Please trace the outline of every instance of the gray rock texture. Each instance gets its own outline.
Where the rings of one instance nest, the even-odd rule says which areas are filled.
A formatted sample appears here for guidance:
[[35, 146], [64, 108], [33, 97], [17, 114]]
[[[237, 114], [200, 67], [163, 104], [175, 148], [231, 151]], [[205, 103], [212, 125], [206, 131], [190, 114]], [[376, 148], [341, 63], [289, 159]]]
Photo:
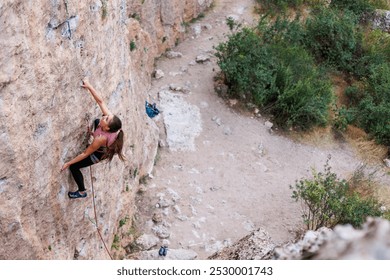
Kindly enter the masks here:
[[369, 19], [372, 23], [372, 27], [376, 29], [379, 29], [385, 32], [390, 32], [390, 11], [384, 10], [377, 10], [372, 14], [374, 15], [370, 15], [370, 19]]
[[272, 253], [275, 246], [271, 238], [267, 232], [262, 229], [258, 229], [240, 240], [234, 244], [216, 253], [209, 257], [209, 259], [237, 260], [258, 260], [265, 259]]
[[165, 90], [159, 91], [160, 105], [164, 113], [164, 122], [167, 135], [167, 143], [170, 149], [174, 151], [183, 150], [181, 151], [189, 150], [196, 151], [195, 143], [195, 139], [200, 133], [202, 126], [199, 108], [188, 103], [178, 94]]
[[315, 232], [307, 232], [304, 238], [295, 244], [289, 244], [275, 249], [275, 253], [272, 258], [277, 259], [333, 259], [356, 260], [377, 260], [390, 259], [390, 245], [389, 241], [390, 233], [390, 222], [379, 218], [369, 218], [361, 229], [355, 229], [349, 225], [339, 225], [335, 227], [333, 231], [323, 228]]
[[276, 246], [266, 232], [261, 229], [254, 232], [230, 246], [211, 256], [210, 259], [227, 259], [248, 260], [252, 259], [293, 260], [311, 259], [326, 260], [390, 260], [390, 245], [389, 241], [390, 233], [390, 221], [379, 218], [368, 218], [366, 223], [359, 229], [355, 229], [349, 225], [338, 225], [332, 230], [328, 228], [322, 228], [316, 231], [308, 231], [304, 234], [303, 238], [294, 243], [290, 243], [280, 246]]

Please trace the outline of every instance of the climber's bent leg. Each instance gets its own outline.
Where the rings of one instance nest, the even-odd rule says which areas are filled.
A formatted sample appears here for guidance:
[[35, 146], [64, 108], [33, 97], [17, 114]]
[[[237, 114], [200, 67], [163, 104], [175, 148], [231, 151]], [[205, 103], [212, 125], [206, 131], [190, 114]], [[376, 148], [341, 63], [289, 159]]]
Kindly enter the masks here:
[[74, 164], [70, 165], [70, 168], [69, 166], [72, 175], [78, 187], [78, 191], [80, 192], [84, 192], [85, 191], [84, 180], [82, 173], [80, 170], [82, 168], [87, 167], [94, 164], [90, 157], [88, 157]]

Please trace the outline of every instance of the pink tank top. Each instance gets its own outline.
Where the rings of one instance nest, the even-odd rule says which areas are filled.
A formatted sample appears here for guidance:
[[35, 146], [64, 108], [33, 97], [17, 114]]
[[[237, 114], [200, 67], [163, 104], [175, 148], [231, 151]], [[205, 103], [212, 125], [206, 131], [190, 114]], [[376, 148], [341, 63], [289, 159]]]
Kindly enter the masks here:
[[106, 143], [106, 147], [108, 147], [112, 145], [116, 139], [118, 135], [118, 132], [112, 132], [114, 133], [103, 131], [99, 125], [98, 128], [94, 131], [93, 136], [95, 138], [99, 136], [103, 136], [107, 139]]

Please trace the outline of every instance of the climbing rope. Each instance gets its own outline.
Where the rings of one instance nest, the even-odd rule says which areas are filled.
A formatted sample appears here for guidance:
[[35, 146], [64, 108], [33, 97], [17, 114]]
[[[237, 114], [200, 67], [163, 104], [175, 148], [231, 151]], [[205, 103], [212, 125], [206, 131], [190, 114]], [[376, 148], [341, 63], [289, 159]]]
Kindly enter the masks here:
[[92, 170], [91, 166], [89, 166], [90, 172], [91, 181], [92, 191], [93, 204], [95, 219], [95, 224], [97, 231], [104, 246], [107, 252], [111, 259], [112, 261], [113, 259], [113, 258], [110, 253], [102, 236], [100, 230], [98, 226], [97, 214], [96, 209], [95, 199], [94, 190], [93, 181]]
[[[89, 166], [90, 176], [92, 191], [93, 206], [95, 219], [95, 225], [99, 236], [107, 252], [111, 259], [112, 261], [113, 259], [102, 236], [100, 230], [98, 226], [98, 222], [97, 215], [95, 199], [94, 187], [93, 183], [92, 166]], [[88, 142], [85, 144], [89, 145], [88, 141], [90, 137], [90, 129], [89, 125], [90, 121], [90, 117], [89, 114], [85, 114], [85, 119], [87, 123], [87, 132], [85, 141]]]

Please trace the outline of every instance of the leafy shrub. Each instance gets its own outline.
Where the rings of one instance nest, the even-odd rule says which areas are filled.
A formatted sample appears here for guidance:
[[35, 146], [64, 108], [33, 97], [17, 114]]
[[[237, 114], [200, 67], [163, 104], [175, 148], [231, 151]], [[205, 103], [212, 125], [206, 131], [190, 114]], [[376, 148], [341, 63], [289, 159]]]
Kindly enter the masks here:
[[[263, 45], [261, 39], [252, 29], [245, 28], [240, 31], [231, 35], [228, 41], [220, 44], [216, 47], [217, 53], [218, 63], [225, 76], [225, 82], [230, 88], [230, 93], [238, 95], [253, 92], [260, 92], [265, 88], [269, 87], [270, 83], [272, 80], [272, 74], [274, 66], [274, 58], [270, 55], [270, 51], [268, 47]], [[262, 103], [263, 101], [259, 99], [258, 103]]]
[[328, 109], [331, 99], [331, 86], [324, 73], [314, 65], [313, 59], [308, 52], [301, 47], [295, 46], [289, 46], [277, 45], [272, 47], [272, 55], [277, 58], [276, 70], [274, 73], [275, 80], [274, 84], [277, 91], [277, 95], [267, 105], [270, 113], [275, 116], [275, 121], [279, 124], [283, 124], [286, 126], [297, 126], [303, 129], [307, 129], [315, 125], [326, 125], [328, 117]]
[[[342, 0], [333, 0], [330, 8], [316, 6], [313, 10], [314, 15], [308, 18], [304, 23], [298, 17], [293, 21], [278, 17], [271, 25], [264, 16], [255, 29], [242, 28], [234, 22], [228, 22], [232, 34], [227, 42], [220, 44], [217, 48], [218, 63], [224, 75], [225, 82], [229, 87], [229, 95], [252, 101], [264, 111], [273, 115], [274, 121], [280, 125], [298, 127], [307, 129], [313, 126], [326, 124], [328, 117], [328, 108], [331, 101], [331, 87], [323, 67], [331, 66], [358, 80], [359, 86], [353, 85], [344, 92], [349, 98], [349, 107], [336, 108], [333, 124], [335, 128], [343, 130], [349, 123], [354, 123], [369, 133], [380, 143], [390, 146], [390, 92], [390, 53], [390, 35], [380, 31], [362, 30], [358, 24], [359, 15], [370, 11], [371, 7], [377, 7], [382, 0], [360, 0], [356, 1]], [[257, 1], [267, 5], [284, 5], [291, 6], [317, 2], [313, 1], [268, 1]], [[322, 65], [317, 68], [312, 57]]]
[[390, 146], [390, 121], [389, 123], [390, 115], [390, 63], [384, 63], [376, 65], [372, 65], [369, 70], [370, 74], [367, 78], [367, 85], [364, 93], [359, 102], [356, 106], [357, 110], [356, 115], [356, 120], [359, 126], [372, 135], [378, 143], [384, 144]]
[[[322, 125], [327, 122], [328, 106], [331, 99], [331, 89], [329, 81], [322, 71], [315, 66], [312, 56], [301, 46], [297, 42], [301, 39], [300, 28], [296, 24], [290, 26], [281, 20], [272, 25], [261, 24], [255, 29], [244, 28], [230, 36], [227, 42], [221, 44], [216, 47], [218, 63], [225, 76], [225, 81], [230, 89], [230, 94], [240, 98], [248, 98], [265, 111], [275, 116], [275, 121], [280, 125], [295, 126], [306, 129], [316, 125]], [[282, 36], [278, 30], [283, 30]]]
[[390, 61], [390, 36], [389, 34], [378, 29], [376, 30], [368, 30], [370, 31], [364, 33], [364, 35], [362, 39], [362, 45], [363, 49], [367, 56], [368, 55], [379, 55], [381, 60], [384, 61], [382, 60]]
[[366, 198], [362, 198], [358, 193], [354, 192], [354, 193], [348, 195], [346, 201], [342, 204], [342, 208], [341, 210], [339, 224], [350, 224], [355, 227], [360, 227], [365, 221], [368, 216], [374, 217], [378, 217], [382, 216], [382, 212], [380, 210], [380, 205], [376, 198], [372, 197]]
[[381, 102], [383, 103], [376, 104], [371, 96], [368, 96], [362, 100], [358, 107], [359, 109], [358, 122], [359, 126], [369, 133], [375, 138], [378, 143], [390, 146], [390, 125], [389, 121], [390, 117], [390, 107], [389, 103]]
[[306, 3], [316, 4], [321, 1], [319, 0], [257, 0], [258, 3], [261, 4], [264, 9], [269, 10], [275, 11], [276, 10], [280, 11], [284, 11], [289, 7], [297, 8], [298, 7]]
[[298, 16], [292, 21], [280, 16], [275, 19], [275, 20], [271, 25], [266, 21], [266, 17], [262, 18], [259, 22], [257, 28], [259, 34], [262, 34], [262, 38], [264, 42], [270, 44], [298, 45], [303, 45], [303, 41], [305, 36], [305, 31], [300, 21], [300, 17]]
[[335, 173], [331, 172], [331, 168], [329, 164], [330, 157], [329, 156], [324, 168], [324, 172], [317, 172], [313, 171], [313, 178], [309, 179], [302, 179], [296, 182], [295, 186], [289, 186], [293, 191], [292, 197], [296, 202], [301, 202], [303, 209], [303, 215], [304, 221], [307, 225], [308, 229], [312, 230], [316, 230], [323, 226], [332, 227], [338, 224], [350, 224], [356, 227], [360, 227], [368, 216], [381, 216], [380, 207], [380, 203], [373, 197], [362, 197], [356, 192], [350, 189], [347, 181], [339, 179]]
[[390, 35], [382, 31], [378, 30], [367, 30], [361, 33], [361, 46], [358, 47], [355, 54], [355, 58], [353, 62], [353, 68], [352, 73], [356, 78], [360, 79], [364, 79], [371, 74], [370, 69], [376, 65], [381, 64], [386, 61], [390, 63]]
[[380, 9], [389, 10], [390, 8], [390, 2], [389, 4], [388, 0], [371, 0], [369, 1], [372, 6], [376, 9]]
[[330, 6], [331, 8], [335, 7], [342, 10], [347, 10], [352, 12], [356, 15], [358, 16], [362, 16], [363, 14], [372, 12], [374, 9], [374, 5], [368, 0], [332, 0]]
[[306, 30], [305, 45], [313, 54], [319, 62], [322, 62], [335, 67], [340, 70], [351, 72], [352, 70], [352, 61], [359, 44], [359, 34], [356, 28], [357, 24], [356, 17], [350, 13], [345, 13], [341, 14], [331, 9], [323, 8], [317, 11], [315, 15], [307, 19], [305, 24]]
[[354, 84], [346, 88], [344, 94], [348, 97], [349, 103], [350, 106], [353, 107], [357, 105], [361, 100], [364, 96], [364, 89], [363, 89], [356, 84]]
[[346, 89], [345, 94], [349, 98], [351, 107], [349, 111], [354, 113], [353, 119], [356, 124], [372, 136], [380, 144], [390, 145], [390, 125], [389, 121], [390, 115], [390, 36], [380, 31], [373, 31], [371, 32], [366, 32], [363, 37], [362, 56], [356, 60], [353, 70], [355, 77], [363, 81], [363, 87], [357, 87], [353, 86]]
[[384, 62], [380, 64], [374, 65], [370, 68], [370, 74], [367, 80], [368, 84], [368, 89], [370, 94], [373, 98], [373, 102], [376, 104], [383, 103], [383, 102], [390, 103], [390, 63]]
[[339, 130], [344, 131], [346, 130], [348, 125], [352, 122], [353, 118], [353, 112], [352, 110], [348, 110], [345, 106], [342, 106], [334, 108], [334, 111], [335, 115], [333, 121], [333, 126], [334, 128]]

